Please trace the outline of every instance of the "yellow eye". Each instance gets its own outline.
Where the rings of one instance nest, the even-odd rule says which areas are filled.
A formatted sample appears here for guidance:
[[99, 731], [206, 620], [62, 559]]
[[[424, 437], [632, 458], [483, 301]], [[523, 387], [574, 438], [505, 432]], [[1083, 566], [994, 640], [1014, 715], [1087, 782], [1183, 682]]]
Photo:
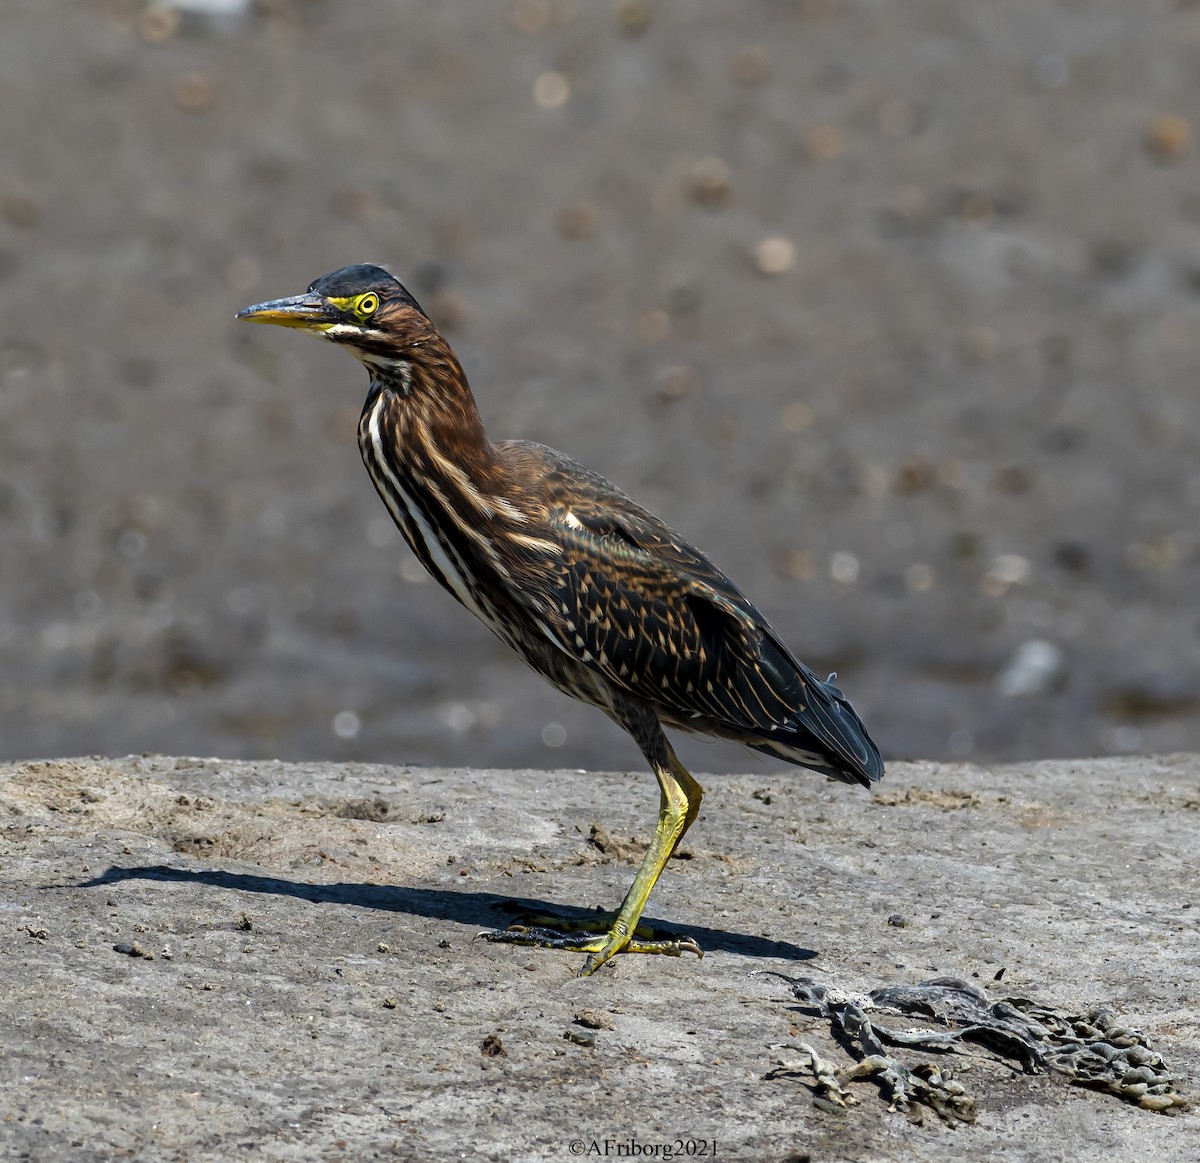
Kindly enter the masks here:
[[378, 308], [379, 302], [377, 295], [373, 293], [369, 293], [362, 296], [358, 301], [355, 308], [356, 313], [363, 318], [367, 318], [374, 314]]

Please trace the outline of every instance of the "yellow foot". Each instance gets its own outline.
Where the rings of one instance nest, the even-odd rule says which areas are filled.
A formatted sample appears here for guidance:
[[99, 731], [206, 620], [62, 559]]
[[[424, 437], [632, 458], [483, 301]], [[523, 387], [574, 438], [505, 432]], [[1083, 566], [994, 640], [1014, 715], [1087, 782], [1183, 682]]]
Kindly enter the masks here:
[[586, 920], [569, 920], [565, 918], [538, 918], [548, 924], [524, 923], [534, 918], [522, 918], [505, 929], [486, 931], [478, 935], [488, 941], [588, 953], [578, 976], [588, 976], [616, 953], [644, 953], [679, 957], [686, 951], [702, 957], [704, 953], [692, 938], [657, 936], [649, 926], [639, 925], [633, 937], [619, 931], [603, 928], [604, 923], [613, 919], [614, 914], [599, 914]]

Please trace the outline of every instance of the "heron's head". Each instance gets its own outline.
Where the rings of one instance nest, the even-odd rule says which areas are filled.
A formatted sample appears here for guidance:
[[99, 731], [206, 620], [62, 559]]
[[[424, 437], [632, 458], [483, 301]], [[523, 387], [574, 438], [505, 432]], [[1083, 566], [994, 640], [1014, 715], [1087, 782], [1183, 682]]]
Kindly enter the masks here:
[[409, 363], [414, 349], [438, 333], [408, 290], [383, 268], [369, 264], [359, 264], [337, 270], [314, 281], [305, 293], [250, 306], [236, 313], [238, 319], [300, 329], [346, 347], [367, 366], [384, 371]]

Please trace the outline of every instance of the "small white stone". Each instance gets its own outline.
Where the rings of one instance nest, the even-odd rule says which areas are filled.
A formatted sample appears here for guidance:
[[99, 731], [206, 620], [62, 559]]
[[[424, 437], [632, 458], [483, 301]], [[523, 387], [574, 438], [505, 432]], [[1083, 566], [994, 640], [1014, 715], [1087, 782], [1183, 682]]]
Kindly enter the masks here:
[[337, 713], [332, 719], [332, 728], [336, 736], [343, 739], [355, 738], [361, 730], [361, 719], [354, 711], [344, 710]]
[[562, 107], [569, 101], [571, 93], [569, 81], [563, 74], [555, 71], [548, 71], [539, 75], [534, 82], [533, 93], [536, 104], [545, 109], [556, 109]]
[[852, 553], [845, 551], [840, 551], [832, 555], [829, 567], [829, 574], [832, 579], [842, 584], [852, 584], [857, 581], [860, 570], [860, 564], [858, 558]]
[[998, 677], [997, 686], [999, 692], [1003, 697], [1010, 698], [1048, 693], [1061, 683], [1066, 674], [1066, 657], [1061, 647], [1045, 639], [1030, 639], [1019, 645], [1011, 660]]
[[550, 748], [558, 748], [564, 745], [567, 739], [567, 731], [560, 723], [552, 722], [545, 725], [541, 733], [543, 744]]
[[782, 236], [771, 236], [761, 241], [755, 248], [755, 264], [762, 273], [775, 275], [784, 273], [794, 266], [796, 258], [796, 245], [789, 239]]

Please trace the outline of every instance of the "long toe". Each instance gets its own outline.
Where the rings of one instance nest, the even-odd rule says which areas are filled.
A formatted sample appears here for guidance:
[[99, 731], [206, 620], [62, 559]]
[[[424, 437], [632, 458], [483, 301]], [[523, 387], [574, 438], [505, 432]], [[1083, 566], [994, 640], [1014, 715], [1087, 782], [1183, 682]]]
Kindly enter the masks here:
[[581, 930], [569, 932], [549, 926], [515, 923], [506, 929], [482, 931], [478, 936], [490, 942], [552, 949], [589, 954], [578, 975], [587, 976], [617, 953], [653, 954], [677, 957], [689, 952], [702, 959], [704, 953], [692, 937], [648, 935], [639, 934], [631, 938], [622, 933], [610, 930], [601, 932]]
[[[603, 937], [611, 932], [619, 916], [616, 910], [598, 911], [580, 916], [551, 913], [517, 913], [509, 924], [508, 929], [528, 929], [533, 928], [553, 930], [561, 934], [576, 933]], [[659, 933], [649, 924], [639, 922], [632, 936], [652, 941], [659, 937]]]

